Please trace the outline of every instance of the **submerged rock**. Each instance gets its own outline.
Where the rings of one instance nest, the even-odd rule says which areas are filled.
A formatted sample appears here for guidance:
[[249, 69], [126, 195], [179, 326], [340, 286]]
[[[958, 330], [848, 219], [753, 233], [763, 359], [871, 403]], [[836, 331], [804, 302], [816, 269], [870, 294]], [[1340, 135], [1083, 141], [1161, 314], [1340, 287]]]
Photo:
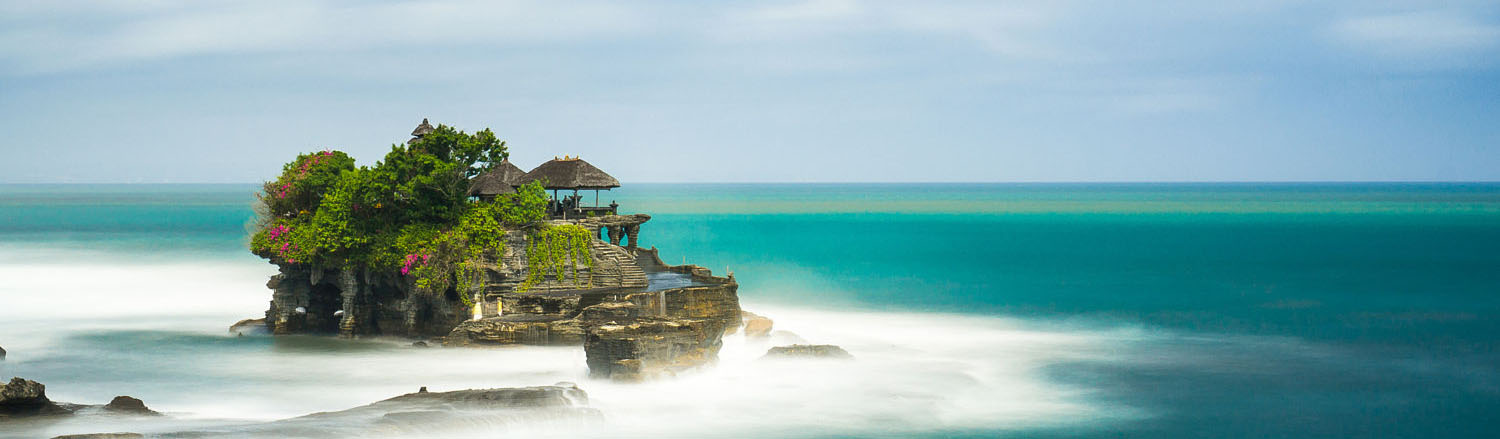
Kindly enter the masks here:
[[771, 333], [774, 323], [772, 319], [746, 311], [742, 311], [741, 314], [743, 322], [745, 337], [756, 338], [766, 337]]
[[839, 346], [833, 345], [790, 345], [770, 348], [762, 358], [817, 358], [840, 359], [851, 359], [854, 357]]
[[145, 438], [141, 433], [117, 432], [115, 433], [102, 433], [80, 434], [63, 435], [54, 437], [51, 439], [138, 439]]
[[138, 415], [159, 416], [160, 413], [151, 410], [139, 399], [128, 396], [117, 396], [102, 408], [111, 412]]
[[245, 319], [235, 323], [229, 327], [229, 333], [239, 335], [260, 335], [269, 334], [270, 331], [266, 324], [266, 318], [259, 318], [257, 319]]
[[601, 419], [599, 411], [588, 407], [588, 394], [569, 382], [551, 386], [464, 390], [444, 392], [416, 392], [341, 411], [316, 413], [295, 418], [261, 424], [220, 429], [176, 433], [173, 437], [248, 437], [315, 438], [381, 436], [426, 436], [442, 435], [447, 429], [461, 429], [478, 425], [490, 427], [511, 425], [560, 422], [565, 423], [589, 422]]
[[775, 346], [797, 345], [804, 344], [809, 344], [807, 340], [794, 332], [783, 330], [776, 330], [771, 332], [766, 341]]

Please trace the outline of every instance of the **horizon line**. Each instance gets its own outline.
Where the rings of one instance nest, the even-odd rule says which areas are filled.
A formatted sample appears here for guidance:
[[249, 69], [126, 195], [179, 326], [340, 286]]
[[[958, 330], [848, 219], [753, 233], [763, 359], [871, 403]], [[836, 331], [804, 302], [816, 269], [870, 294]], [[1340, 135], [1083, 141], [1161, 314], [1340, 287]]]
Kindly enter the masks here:
[[[996, 181], [636, 181], [625, 184], [689, 184], [722, 185], [748, 184], [789, 185], [846, 184], [850, 185], [901, 184], [1368, 184], [1381, 183], [1394, 184], [1437, 183], [1460, 184], [1489, 184], [1500, 183], [1500, 179], [1495, 180], [1101, 180], [1097, 181], [1083, 180]], [[58, 182], [6, 182], [0, 181], [0, 185], [14, 186], [31, 185], [39, 186], [44, 185], [258, 185], [266, 182], [218, 182], [174, 181], [154, 182], [132, 181]]]

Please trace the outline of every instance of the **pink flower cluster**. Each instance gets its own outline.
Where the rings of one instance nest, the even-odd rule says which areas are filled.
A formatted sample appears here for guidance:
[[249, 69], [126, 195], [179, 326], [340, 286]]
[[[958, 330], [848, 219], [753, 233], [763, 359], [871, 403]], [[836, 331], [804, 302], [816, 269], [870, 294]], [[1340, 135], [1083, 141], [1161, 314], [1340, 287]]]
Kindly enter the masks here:
[[431, 254], [410, 254], [405, 257], [405, 261], [400, 271], [403, 276], [408, 274], [414, 266], [425, 265], [430, 260]]
[[311, 167], [321, 163], [324, 159], [333, 155], [332, 151], [325, 150], [311, 157], [302, 163], [299, 169], [299, 174], [304, 176], [309, 172]]
[[280, 224], [267, 230], [267, 238], [270, 240], [274, 240], [290, 231], [290, 227], [284, 224]]
[[[309, 173], [312, 167], [322, 163], [324, 159], [333, 156], [333, 151], [325, 150], [306, 159], [300, 164], [297, 174], [293, 179], [304, 177]], [[281, 185], [276, 194], [277, 199], [286, 198], [289, 194], [292, 187], [291, 183], [289, 182]]]
[[[281, 242], [279, 246], [273, 247], [279, 257], [286, 259], [289, 263], [296, 263], [297, 259], [286, 256], [290, 253], [298, 251], [299, 247], [289, 241], [287, 242]], [[290, 226], [283, 224], [279, 224], [272, 227], [268, 228], [266, 232], [268, 241], [275, 241], [282, 237], [286, 237], [290, 231]]]

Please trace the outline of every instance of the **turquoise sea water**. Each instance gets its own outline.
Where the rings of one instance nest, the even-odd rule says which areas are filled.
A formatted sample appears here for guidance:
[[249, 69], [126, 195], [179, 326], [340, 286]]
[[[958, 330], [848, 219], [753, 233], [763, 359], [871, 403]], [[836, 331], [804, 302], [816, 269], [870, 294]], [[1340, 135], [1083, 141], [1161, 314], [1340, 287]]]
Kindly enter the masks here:
[[[903, 435], [1052, 437], [1495, 437], [1494, 421], [1500, 413], [1500, 184], [863, 184], [709, 185], [635, 184], [600, 196], [627, 211], [653, 214], [641, 233], [641, 245], [657, 247], [671, 264], [685, 261], [736, 273], [745, 303], [816, 321], [821, 315], [858, 316], [859, 332], [902, 339], [917, 330], [934, 344], [953, 343], [950, 362], [974, 361], [975, 379], [992, 384], [1009, 375], [985, 372], [1024, 362], [1032, 381], [1010, 383], [1068, 392], [1065, 412], [1026, 411], [1031, 393], [934, 403], [934, 415], [887, 429]], [[150, 364], [171, 359], [119, 356], [118, 347], [166, 342], [165, 356], [258, 355], [279, 346], [269, 340], [246, 344], [196, 334], [197, 327], [143, 330], [129, 315], [152, 315], [151, 309], [113, 314], [107, 295], [54, 314], [31, 293], [53, 287], [40, 277], [59, 259], [102, 266], [187, 267], [182, 276], [248, 266], [249, 275], [201, 280], [206, 289], [235, 288], [246, 317], [261, 312], [270, 292], [259, 285], [271, 270], [243, 249], [254, 185], [0, 186], [0, 251], [9, 276], [37, 278], [0, 290], [0, 303], [24, 303], [0, 314], [14, 322], [76, 321], [86, 314], [93, 325], [53, 340], [47, 355], [28, 357], [12, 348], [20, 323], [0, 324], [0, 345], [12, 350], [12, 361], [0, 363], [0, 372], [46, 378], [50, 389], [67, 387], [69, 381], [101, 385], [173, 379], [127, 366], [108, 372], [88, 363], [101, 358], [129, 358]], [[1075, 336], [1096, 340], [1085, 350], [1069, 344], [1008, 347], [1014, 332], [989, 333], [998, 322], [1054, 337]], [[228, 313], [228, 307], [195, 313], [165, 301], [155, 304], [185, 322]], [[829, 428], [813, 435], [869, 435], [871, 430]], [[200, 381], [187, 380], [174, 393], [202, 392]], [[254, 386], [256, 378], [234, 375], [229, 386]], [[964, 412], [963, 404], [994, 406], [980, 415]], [[1069, 418], [1028, 424], [1009, 417]], [[279, 347], [300, 356], [319, 347]], [[977, 322], [974, 334], [953, 322]]]

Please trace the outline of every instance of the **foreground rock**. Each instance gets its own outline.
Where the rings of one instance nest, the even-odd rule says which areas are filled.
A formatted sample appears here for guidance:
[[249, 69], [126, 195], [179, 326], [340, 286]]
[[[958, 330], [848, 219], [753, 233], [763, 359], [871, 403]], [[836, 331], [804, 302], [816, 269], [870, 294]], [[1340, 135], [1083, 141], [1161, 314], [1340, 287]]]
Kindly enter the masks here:
[[19, 407], [44, 404], [50, 402], [45, 395], [45, 386], [37, 382], [17, 377], [13, 377], [10, 382], [0, 389], [0, 407]]
[[324, 438], [378, 436], [406, 436], [427, 437], [481, 426], [487, 429], [523, 424], [592, 422], [601, 419], [599, 411], [587, 407], [588, 395], [571, 382], [549, 386], [410, 393], [371, 404], [342, 411], [317, 413], [269, 423], [210, 430], [175, 433], [173, 437], [243, 437]]
[[838, 359], [851, 359], [854, 357], [839, 346], [833, 345], [790, 345], [770, 348], [763, 358], [771, 359], [780, 358], [815, 358]]
[[[164, 433], [153, 433], [153, 437], [230, 438], [331, 438], [376, 436], [415, 437], [444, 436], [478, 427], [487, 431], [525, 424], [529, 426], [591, 422], [603, 419], [598, 411], [588, 407], [588, 394], [572, 383], [558, 383], [551, 386], [428, 392], [425, 387], [416, 392], [341, 411], [316, 413], [273, 422]], [[67, 413], [107, 413], [141, 415], [159, 415], [137, 399], [122, 395], [104, 406], [69, 406]], [[17, 378], [5, 387], [5, 403], [47, 404], [42, 384]], [[143, 438], [139, 433], [118, 432], [63, 435], [54, 438], [82, 439]], [[11, 426], [4, 426], [0, 431], [11, 432]], [[39, 424], [15, 428], [38, 428]]]
[[94, 414], [105, 413], [119, 415], [136, 415], [159, 416], [160, 414], [147, 408], [141, 400], [127, 396], [117, 396], [107, 405], [88, 405], [52, 402], [45, 394], [45, 386], [35, 381], [15, 377], [0, 390], [0, 421], [21, 418], [52, 416], [65, 416], [77, 414]]
[[74, 407], [57, 404], [49, 400], [45, 394], [45, 386], [35, 381], [14, 377], [0, 390], [0, 419], [12, 417], [58, 415], [67, 415], [75, 411]]

